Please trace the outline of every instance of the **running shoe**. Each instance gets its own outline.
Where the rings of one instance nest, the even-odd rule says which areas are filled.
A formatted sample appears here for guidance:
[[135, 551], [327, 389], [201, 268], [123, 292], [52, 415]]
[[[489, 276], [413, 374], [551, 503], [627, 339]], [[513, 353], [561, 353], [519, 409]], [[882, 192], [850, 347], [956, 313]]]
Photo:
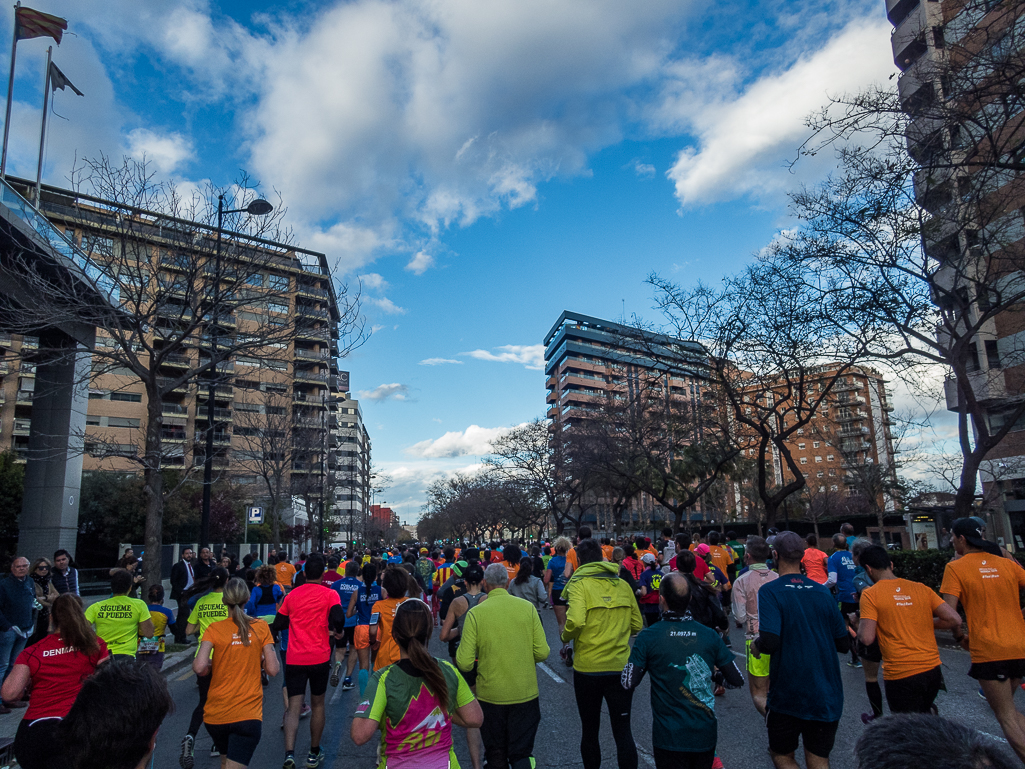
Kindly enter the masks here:
[[296, 763], [295, 758], [293, 753], [287, 753], [283, 765], [283, 769], [296, 769]]
[[342, 690], [347, 691], [351, 690], [355, 688], [355, 686], [352, 680], [351, 676], [347, 676], [342, 683]]
[[984, 700], [988, 700], [982, 688], [980, 687], [978, 690], [978, 696]]
[[719, 697], [725, 695], [726, 691], [725, 687], [721, 685], [717, 685], [714, 690], [714, 696]]
[[318, 748], [317, 752], [310, 751], [306, 760], [306, 769], [318, 769], [323, 761], [324, 757], [324, 752], [322, 748]]
[[847, 665], [850, 667], [857, 669], [861, 669], [863, 666], [860, 660], [848, 660]]
[[330, 685], [333, 687], [337, 687], [340, 681], [341, 675], [341, 669], [343, 663], [339, 662], [334, 664], [330, 678]]
[[567, 667], [572, 667], [572, 658], [573, 650], [570, 645], [566, 644], [561, 649], [559, 653], [562, 661]]
[[712, 769], [724, 769], [723, 763], [720, 757], [716, 755], [713, 760]]
[[194, 763], [194, 750], [195, 740], [192, 734], [187, 734], [182, 738], [180, 750], [179, 762], [182, 769], [193, 769]]
[[312, 710], [311, 706], [308, 704], [304, 704], [300, 713], [299, 718], [304, 718], [309, 716]]

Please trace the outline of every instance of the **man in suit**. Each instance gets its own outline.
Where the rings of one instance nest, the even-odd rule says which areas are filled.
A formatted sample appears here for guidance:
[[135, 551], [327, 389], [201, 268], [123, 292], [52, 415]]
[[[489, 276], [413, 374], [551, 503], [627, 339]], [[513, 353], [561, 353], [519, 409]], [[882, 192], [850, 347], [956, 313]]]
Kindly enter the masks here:
[[198, 562], [194, 564], [194, 571], [196, 580], [202, 579], [207, 576], [212, 572], [216, 565], [213, 561], [213, 555], [211, 550], [207, 547], [201, 547], [199, 551], [199, 557]]
[[181, 644], [186, 641], [185, 628], [186, 624], [183, 618], [187, 618], [189, 613], [187, 603], [183, 598], [183, 594], [193, 583], [196, 577], [192, 562], [195, 554], [192, 548], [186, 547], [181, 551], [181, 560], [172, 566], [170, 575], [171, 599], [176, 601], [178, 606], [177, 617], [173, 630], [175, 642]]

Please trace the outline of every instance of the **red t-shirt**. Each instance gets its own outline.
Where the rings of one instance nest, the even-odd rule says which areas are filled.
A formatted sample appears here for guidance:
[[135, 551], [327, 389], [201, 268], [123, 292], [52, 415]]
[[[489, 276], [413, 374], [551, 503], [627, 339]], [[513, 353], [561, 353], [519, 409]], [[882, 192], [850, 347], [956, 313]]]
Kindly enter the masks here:
[[[705, 575], [709, 572], [709, 568], [706, 562], [701, 557], [696, 557], [696, 560], [694, 574], [696, 579], [703, 580]], [[674, 556], [670, 561], [670, 567], [672, 571], [677, 571], [677, 558]]]
[[17, 658], [15, 664], [29, 666], [31, 678], [31, 698], [24, 717], [29, 720], [54, 717], [63, 718], [68, 714], [85, 679], [94, 672], [98, 663], [109, 654], [104, 640], [98, 638], [99, 650], [90, 656], [66, 647], [59, 634], [53, 633], [21, 652]]
[[286, 596], [277, 612], [290, 618], [287, 658], [288, 665], [315, 665], [322, 664], [330, 659], [329, 615], [333, 606], [340, 605], [340, 595], [326, 585], [306, 583], [293, 589]]

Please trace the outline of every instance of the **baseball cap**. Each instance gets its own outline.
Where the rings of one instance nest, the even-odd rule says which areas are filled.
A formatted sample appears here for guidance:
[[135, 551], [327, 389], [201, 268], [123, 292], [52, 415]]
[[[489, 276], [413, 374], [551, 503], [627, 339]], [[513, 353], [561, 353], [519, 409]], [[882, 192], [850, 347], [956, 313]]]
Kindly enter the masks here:
[[979, 523], [978, 519], [974, 517], [968, 518], [960, 518], [953, 523], [952, 532], [953, 536], [963, 536], [971, 544], [976, 547], [984, 547], [984, 540], [983, 536], [984, 526]]
[[710, 553], [710, 547], [706, 544], [701, 544], [697, 545], [694, 551], [697, 556], [704, 556]]
[[423, 547], [420, 548], [420, 553], [427, 553], [429, 552], [427, 548]]
[[463, 575], [463, 571], [467, 568], [469, 564], [465, 561], [461, 561], [454, 563], [452, 568], [455, 575], [460, 577]]
[[657, 562], [655, 556], [650, 553], [645, 553], [642, 557], [642, 562], [649, 564], [653, 564]]
[[806, 549], [806, 541], [793, 531], [782, 531], [776, 535], [772, 546], [778, 554], [780, 559], [791, 561], [797, 561], [801, 559]]

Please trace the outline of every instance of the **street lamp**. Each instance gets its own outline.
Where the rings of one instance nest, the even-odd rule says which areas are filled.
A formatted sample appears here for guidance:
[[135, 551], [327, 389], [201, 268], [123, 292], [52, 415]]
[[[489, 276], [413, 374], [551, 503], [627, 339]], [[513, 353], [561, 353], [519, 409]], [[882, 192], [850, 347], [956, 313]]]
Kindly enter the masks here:
[[209, 546], [214, 437], [215, 399], [217, 338], [219, 322], [219, 314], [221, 254], [221, 245], [224, 214], [246, 213], [252, 216], [265, 216], [273, 211], [273, 206], [268, 201], [258, 198], [244, 208], [224, 210], [224, 195], [220, 194], [218, 200], [215, 257], [213, 305], [210, 332], [210, 368], [208, 372], [208, 390], [207, 413], [208, 423], [204, 466], [203, 497], [201, 520], [200, 547]]

